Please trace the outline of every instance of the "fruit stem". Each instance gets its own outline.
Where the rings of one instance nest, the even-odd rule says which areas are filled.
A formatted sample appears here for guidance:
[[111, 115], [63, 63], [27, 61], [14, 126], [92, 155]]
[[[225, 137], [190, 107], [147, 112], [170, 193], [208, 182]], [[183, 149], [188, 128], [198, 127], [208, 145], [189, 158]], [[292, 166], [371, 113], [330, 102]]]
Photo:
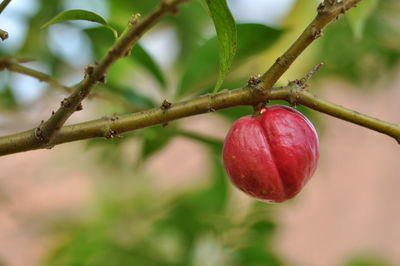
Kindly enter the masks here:
[[253, 107], [253, 112], [252, 117], [259, 117], [261, 114], [261, 110], [266, 107], [267, 102], [259, 102], [261, 103], [254, 104]]

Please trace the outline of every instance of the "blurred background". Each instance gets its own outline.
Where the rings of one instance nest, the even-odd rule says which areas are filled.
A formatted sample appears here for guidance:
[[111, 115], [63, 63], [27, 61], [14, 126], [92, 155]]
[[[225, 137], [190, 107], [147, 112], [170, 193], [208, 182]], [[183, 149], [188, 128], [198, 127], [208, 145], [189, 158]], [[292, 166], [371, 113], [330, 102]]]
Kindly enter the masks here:
[[[167, 127], [153, 127], [125, 134], [123, 138], [110, 140], [96, 139], [59, 145], [50, 150], [39, 150], [5, 156], [0, 159], [0, 265], [20, 266], [25, 265], [326, 265], [363, 266], [400, 265], [400, 149], [395, 141], [386, 136], [302, 107], [297, 108], [311, 119], [319, 133], [321, 154], [318, 170], [303, 191], [294, 199], [281, 204], [267, 204], [255, 201], [235, 189], [227, 180], [221, 161], [223, 139], [233, 121], [252, 112], [250, 107], [239, 107], [171, 122]], [[280, 80], [279, 84], [302, 77], [319, 62], [325, 62], [324, 66], [311, 80], [309, 89], [331, 101], [394, 123], [400, 123], [400, 19], [400, 2], [396, 0], [363, 0], [358, 6], [325, 30], [323, 37], [314, 42]], [[84, 110], [73, 115], [67, 123], [75, 123], [117, 113], [122, 114], [158, 106], [165, 99], [177, 101], [213, 90], [218, 74], [218, 46], [213, 23], [199, 0], [194, 0], [182, 6], [177, 16], [168, 16], [142, 38], [129, 57], [120, 60], [108, 71], [106, 84], [95, 88], [94, 95], [84, 102]], [[63, 10], [82, 9], [94, 11], [121, 33], [132, 14], [139, 13], [144, 16], [160, 3], [154, 0], [129, 1], [125, 0], [13, 0], [0, 16], [0, 28], [9, 32], [9, 38], [0, 43], [0, 55], [30, 61], [23, 65], [51, 75], [65, 85], [74, 85], [83, 78], [84, 67], [101, 58], [114, 41], [113, 32], [94, 23], [78, 21], [57, 24], [40, 31], [40, 26]], [[231, 89], [242, 86], [250, 76], [264, 72], [298, 36], [315, 15], [318, 1], [298, 0], [228, 0], [229, 7], [238, 25], [238, 45], [236, 59], [222, 88]], [[28, 76], [3, 70], [0, 74], [0, 134], [5, 135], [35, 127], [55, 110], [66, 93]]]

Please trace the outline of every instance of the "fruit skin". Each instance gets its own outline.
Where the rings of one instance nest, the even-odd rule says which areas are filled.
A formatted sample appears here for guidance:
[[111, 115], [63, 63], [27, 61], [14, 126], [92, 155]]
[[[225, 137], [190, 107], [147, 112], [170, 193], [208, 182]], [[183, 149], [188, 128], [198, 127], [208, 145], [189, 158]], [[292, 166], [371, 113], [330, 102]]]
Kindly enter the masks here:
[[286, 106], [273, 105], [261, 111], [261, 115], [257, 117], [246, 116], [239, 119], [233, 124], [224, 141], [223, 154], [224, 167], [233, 184], [238, 188], [258, 200], [270, 202], [282, 202], [297, 195], [313, 174], [317, 166], [319, 155], [318, 135], [310, 121], [303, 115], [294, 109]]

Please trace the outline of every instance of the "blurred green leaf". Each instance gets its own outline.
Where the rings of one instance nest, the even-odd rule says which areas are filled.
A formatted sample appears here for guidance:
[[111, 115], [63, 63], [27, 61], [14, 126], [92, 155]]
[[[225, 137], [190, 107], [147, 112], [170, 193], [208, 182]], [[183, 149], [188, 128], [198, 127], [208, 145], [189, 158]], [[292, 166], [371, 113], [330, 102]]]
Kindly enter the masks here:
[[224, 217], [223, 214], [225, 208], [228, 192], [227, 181], [222, 164], [221, 160], [215, 160], [215, 169], [212, 184], [204, 189], [195, 189], [195, 191], [188, 191], [177, 196], [172, 204], [173, 208], [168, 212], [164, 219], [157, 221], [156, 225], [159, 230], [175, 230], [181, 233], [182, 241], [182, 245], [183, 251], [180, 265], [190, 265], [191, 257], [197, 241], [202, 236], [211, 232], [215, 234], [222, 233], [223, 230], [227, 229], [227, 222], [222, 226], [219, 224], [226, 219], [229, 221], [229, 218]]
[[71, 9], [73, 10], [67, 10], [60, 13], [44, 24], [39, 28], [44, 29], [50, 25], [67, 21], [74, 20], [83, 20], [87, 21], [96, 22], [103, 25], [103, 26], [112, 31], [116, 39], [117, 37], [118, 39], [118, 34], [116, 30], [109, 25], [107, 23], [102, 17], [93, 12], [85, 10], [75, 9]]
[[343, 265], [347, 266], [387, 266], [392, 265], [389, 263], [383, 258], [379, 256], [374, 256], [370, 254], [366, 255], [359, 255], [352, 257], [354, 258], [348, 259], [350, 260]]
[[177, 129], [174, 133], [180, 136], [183, 136], [188, 138], [199, 142], [207, 145], [212, 148], [214, 152], [220, 153], [222, 150], [223, 144], [223, 140], [218, 139], [201, 135], [196, 133]]
[[131, 87], [119, 86], [116, 84], [110, 83], [103, 87], [102, 88], [122, 97], [134, 107], [138, 109], [147, 109], [151, 108], [156, 107], [156, 103], [151, 99], [139, 93], [133, 88]]
[[0, 93], [0, 105], [2, 108], [9, 109], [13, 109], [17, 107], [18, 105], [18, 104], [15, 99], [14, 95], [11, 90], [10, 87], [6, 86], [6, 87], [1, 88]]
[[188, 58], [197, 47], [198, 44], [204, 41], [204, 34], [212, 25], [212, 21], [208, 13], [205, 9], [201, 6], [200, 1], [191, 1], [180, 7], [180, 12], [174, 17], [167, 17], [166, 19], [170, 24], [174, 26], [180, 46], [179, 53], [179, 58], [177, 58], [178, 67], [182, 67], [179, 65]]
[[[316, 57], [319, 62], [325, 62], [324, 67], [319, 70], [319, 77], [326, 75], [335, 75], [348, 80], [356, 84], [360, 84], [364, 83], [369, 85], [380, 77], [391, 74], [390, 70], [397, 66], [400, 59], [400, 31], [397, 26], [397, 22], [391, 21], [389, 12], [399, 13], [400, 7], [398, 0], [386, 0], [384, 1], [379, 1], [376, 8], [365, 21], [364, 33], [362, 39], [358, 40], [354, 38], [350, 24], [345, 20], [340, 20], [334, 23], [325, 30], [324, 37], [320, 41], [321, 45]], [[356, 87], [362, 88], [360, 85]]]
[[255, 223], [251, 226], [251, 230], [254, 231], [255, 234], [259, 236], [267, 236], [272, 233], [276, 229], [276, 225], [270, 221], [264, 220], [262, 220]]
[[219, 53], [219, 75], [217, 83], [214, 89], [216, 93], [221, 86], [225, 77], [229, 70], [231, 66], [236, 52], [237, 42], [237, 32], [235, 20], [231, 14], [226, 2], [226, 0], [205, 0], [208, 7], [209, 12], [213, 20], [217, 35], [218, 39]]
[[92, 47], [95, 53], [97, 59], [98, 58], [99, 59], [105, 55], [105, 53], [110, 47], [114, 42], [114, 38], [110, 31], [107, 30], [103, 27], [92, 27], [94, 28], [90, 28], [84, 29], [84, 31], [88, 36], [90, 39], [92, 43]]
[[[188, 59], [186, 63], [185, 71], [182, 76], [177, 92], [177, 96], [179, 97], [191, 92], [197, 91], [201, 88], [207, 87], [217, 81], [218, 57], [218, 41], [216, 35], [206, 41], [200, 46], [194, 52]], [[238, 41], [235, 60], [232, 67], [235, 67], [251, 56], [265, 50], [277, 41], [283, 31], [260, 24], [238, 24], [237, 27]]]
[[263, 241], [256, 241], [258, 242], [253, 242], [248, 246], [239, 250], [238, 253], [239, 261], [239, 265], [245, 265], [264, 266], [262, 265], [271, 266], [279, 266], [284, 265], [276, 255], [274, 251], [268, 251], [265, 247]]
[[362, 39], [366, 22], [369, 17], [375, 10], [377, 6], [379, 0], [364, 0], [358, 4], [356, 8], [351, 9], [346, 15], [346, 17], [348, 20], [352, 29], [354, 36], [356, 40], [360, 40]]
[[235, 121], [241, 117], [245, 116], [250, 115], [253, 113], [253, 107], [249, 106], [238, 106], [238, 107], [220, 110], [216, 113], [223, 116], [227, 118], [231, 121]]
[[166, 89], [166, 82], [164, 78], [164, 76], [160, 68], [153, 59], [143, 47], [138, 43], [133, 47], [131, 54], [131, 56], [151, 73], [152, 73], [159, 83], [163, 89]]
[[127, 140], [129, 135], [125, 134], [123, 138], [115, 138], [111, 139], [101, 138], [94, 138], [87, 140], [85, 145], [85, 149], [89, 149], [98, 148], [96, 155], [98, 160], [101, 162], [103, 167], [108, 166], [113, 168], [116, 167], [120, 167], [123, 163], [123, 159], [120, 147], [121, 143]]
[[152, 127], [144, 129], [143, 132], [140, 132], [141, 136], [143, 137], [142, 156], [143, 159], [146, 159], [152, 155], [166, 146], [170, 140], [174, 137], [173, 130], [171, 130], [171, 128], [159, 126], [154, 126], [156, 127]]

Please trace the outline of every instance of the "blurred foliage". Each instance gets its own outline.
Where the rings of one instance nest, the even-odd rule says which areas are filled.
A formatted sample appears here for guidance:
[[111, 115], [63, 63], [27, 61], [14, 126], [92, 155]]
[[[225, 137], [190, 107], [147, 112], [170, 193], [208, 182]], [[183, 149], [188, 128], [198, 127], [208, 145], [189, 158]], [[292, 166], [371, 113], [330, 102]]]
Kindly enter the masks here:
[[[187, 191], [168, 196], [151, 191], [141, 178], [127, 182], [119, 178], [119, 192], [110, 195], [110, 186], [107, 194], [100, 195], [98, 210], [94, 216], [84, 223], [68, 223], [64, 221], [54, 228], [59, 240], [59, 244], [47, 259], [46, 264], [51, 265], [201, 265], [283, 265], [282, 261], [277, 255], [273, 247], [273, 234], [276, 228], [275, 224], [271, 220], [271, 209], [269, 205], [254, 203], [246, 216], [241, 221], [236, 221], [225, 211], [229, 194], [227, 181], [220, 158], [215, 158], [214, 172], [211, 183], [206, 187], [191, 189]], [[211, 157], [215, 156], [215, 152], [211, 150]]]
[[[181, 79], [180, 85], [177, 90], [177, 95], [180, 96], [190, 92], [202, 93], [211, 91], [218, 77], [218, 41], [216, 35], [207, 40], [197, 48], [197, 49], [190, 58], [189, 56], [185, 64], [185, 70]], [[259, 24], [237, 24], [237, 38], [238, 42], [236, 54], [232, 68], [233, 69], [237, 67], [246, 60], [269, 47], [279, 38], [283, 31]], [[242, 79], [240, 84], [244, 84]]]
[[390, 266], [391, 264], [389, 263], [384, 259], [379, 256], [374, 256], [370, 254], [368, 255], [361, 255], [355, 256], [348, 260], [349, 261], [344, 264], [346, 266]]
[[[96, 151], [100, 171], [112, 171], [110, 180], [95, 180], [95, 184], [105, 182], [98, 190], [94, 210], [87, 218], [68, 221], [61, 219], [52, 233], [57, 236], [54, 250], [47, 256], [46, 265], [285, 265], [284, 261], [274, 248], [274, 237], [277, 227], [272, 206], [253, 201], [248, 209], [235, 204], [221, 161], [222, 140], [181, 129], [181, 124], [173, 122], [165, 128], [160, 126], [139, 130], [111, 140], [93, 139], [86, 142], [86, 149]], [[164, 98], [170, 99], [210, 92], [218, 79], [218, 41], [212, 19], [199, 0], [194, 0], [181, 7], [178, 14], [164, 18], [148, 35], [155, 36], [168, 30], [176, 47], [169, 47], [162, 52], [168, 55], [177, 53], [170, 64], [160, 64], [160, 60], [144, 40], [133, 48], [131, 55], [118, 61], [107, 74], [107, 83], [97, 87], [94, 92], [106, 98], [111, 95], [110, 102], [103, 101], [97, 107], [101, 116], [106, 111], [125, 113], [159, 106]], [[317, 78], [322, 79], [327, 76], [342, 77], [356, 84], [375, 82], [396, 66], [400, 57], [400, 26], [398, 18], [400, 4], [398, 0], [369, 0], [374, 6], [365, 6], [361, 2], [359, 11], [350, 10], [348, 18], [343, 18], [329, 26], [311, 52], [317, 63], [322, 61], [326, 64], [318, 73]], [[61, 38], [64, 33], [51, 31], [51, 27], [42, 31], [39, 27], [64, 10], [67, 0], [37, 0], [38, 9], [26, 18], [17, 17], [28, 28], [20, 46], [5, 48], [0, 44], [0, 56], [9, 55], [22, 58], [32, 58], [46, 67], [46, 72], [57, 79], [78, 81], [82, 78], [85, 65], [101, 59], [115, 40], [112, 32], [105, 28], [81, 23], [63, 22], [64, 27], [83, 35], [81, 49], [89, 47], [91, 61], [81, 65], [72, 64], [82, 56], [80, 49], [72, 56], [66, 56], [56, 49], [49, 36], [53, 34]], [[164, 192], [157, 191], [143, 176], [125, 177], [121, 169], [129, 168], [131, 172], [140, 173], [140, 166], [170, 144], [177, 137], [188, 139], [208, 148], [208, 157], [213, 167], [213, 173], [206, 185], [195, 184], [189, 188]], [[237, 23], [237, 49], [233, 64], [223, 84], [223, 88], [232, 89], [243, 85], [257, 70], [252, 69], [252, 61], [270, 49], [283, 50], [287, 47], [277, 47], [280, 39], [294, 31], [303, 30], [289, 28], [285, 29], [254, 23]], [[104, 0], [108, 9], [98, 15], [121, 34], [133, 14], [140, 13], [143, 17], [159, 4], [159, 0], [128, 1], [124, 0]], [[0, 76], [0, 109], [17, 113], [31, 107], [19, 102], [16, 87], [19, 74], [11, 75], [4, 71]], [[252, 108], [247, 105], [217, 112], [220, 118], [233, 121], [242, 116], [252, 113]], [[141, 148], [134, 160], [125, 154], [124, 145], [135, 140]], [[349, 261], [349, 266], [374, 265], [374, 259]], [[299, 110], [316, 121], [315, 112], [300, 106]], [[296, 25], [310, 19], [297, 13]], [[75, 40], [69, 40], [65, 47], [72, 49]], [[274, 101], [270, 104], [288, 104], [281, 101]], [[271, 63], [279, 54], [270, 57]], [[94, 102], [98, 100], [94, 95], [90, 100]], [[175, 162], [177, 167], [186, 162]], [[307, 73], [310, 69], [302, 69], [302, 73]], [[41, 102], [39, 96], [34, 102]]]
[[[360, 33], [353, 34], [352, 28], [353, 22], [349, 24], [349, 19], [342, 19], [331, 25], [325, 30], [323, 38], [321, 38], [322, 45], [317, 57], [318, 62], [325, 62], [326, 64], [321, 70], [320, 76], [327, 75], [334, 75], [345, 78], [350, 81], [356, 84], [369, 83], [374, 82], [380, 79], [398, 64], [400, 57], [400, 28], [398, 22], [394, 21], [390, 14], [400, 12], [400, 5], [398, 0], [386, 0], [376, 2], [376, 8], [370, 13], [368, 17], [362, 16], [364, 25], [363, 35], [359, 36]], [[349, 15], [356, 10], [349, 10]], [[369, 2], [359, 4], [366, 4]]]

